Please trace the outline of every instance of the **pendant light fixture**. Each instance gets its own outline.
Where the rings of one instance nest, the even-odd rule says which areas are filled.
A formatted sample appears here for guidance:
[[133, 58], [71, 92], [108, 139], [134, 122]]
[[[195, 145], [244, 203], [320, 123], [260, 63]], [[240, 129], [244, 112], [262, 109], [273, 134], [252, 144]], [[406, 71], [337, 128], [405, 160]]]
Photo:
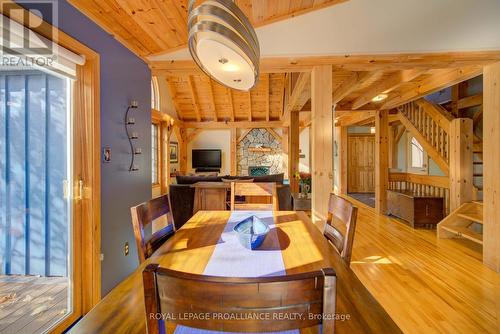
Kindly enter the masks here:
[[188, 44], [190, 53], [197, 64], [208, 76], [227, 87], [238, 90], [247, 91], [254, 87], [258, 81], [260, 49], [257, 37], [251, 24], [246, 16], [232, 0], [207, 0], [195, 7], [196, 0], [189, 0], [188, 34]]

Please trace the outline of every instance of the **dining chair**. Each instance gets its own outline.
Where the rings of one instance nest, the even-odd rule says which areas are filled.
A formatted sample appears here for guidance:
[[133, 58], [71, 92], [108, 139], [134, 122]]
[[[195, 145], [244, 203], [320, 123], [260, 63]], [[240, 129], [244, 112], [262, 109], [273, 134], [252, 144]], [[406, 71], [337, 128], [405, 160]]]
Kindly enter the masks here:
[[324, 228], [324, 236], [332, 243], [343, 259], [348, 265], [350, 264], [357, 217], [357, 207], [347, 200], [334, 194], [330, 194], [327, 221]]
[[[271, 276], [250, 278], [223, 277], [199, 275], [162, 268], [157, 264], [149, 264], [143, 272], [143, 281], [148, 334], [165, 333], [165, 320], [180, 325], [198, 329], [227, 332], [258, 332], [281, 331], [306, 328], [322, 324], [322, 333], [334, 333], [336, 301], [336, 272], [330, 268], [312, 272], [283, 276]], [[170, 318], [164, 319], [159, 315], [169, 314]]]
[[[139, 262], [142, 263], [148, 258], [169, 238], [175, 233], [175, 226], [170, 208], [170, 204], [168, 195], [163, 195], [131, 208], [131, 212], [134, 234], [138, 252]], [[148, 238], [145, 237], [145, 227], [153, 223], [156, 222], [160, 225], [165, 225], [155, 232]]]
[[[230, 204], [231, 211], [240, 210], [253, 210], [262, 211], [267, 210], [278, 211], [278, 200], [277, 196], [276, 183], [271, 182], [267, 183], [231, 182], [231, 197]], [[239, 195], [245, 197], [245, 202], [240, 202], [236, 200]]]

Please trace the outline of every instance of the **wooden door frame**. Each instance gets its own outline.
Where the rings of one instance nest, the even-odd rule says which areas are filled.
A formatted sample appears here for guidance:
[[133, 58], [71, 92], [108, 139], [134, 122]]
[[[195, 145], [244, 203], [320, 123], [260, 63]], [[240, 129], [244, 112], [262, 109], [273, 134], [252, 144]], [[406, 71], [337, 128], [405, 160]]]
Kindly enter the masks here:
[[[55, 325], [52, 329], [51, 333], [61, 333], [93, 307], [101, 299], [101, 281], [100, 254], [101, 250], [100, 213], [100, 78], [100, 59], [98, 53], [44, 21], [39, 27], [31, 29], [67, 49], [85, 57], [85, 64], [77, 67], [77, 78], [73, 87], [73, 114], [72, 118], [73, 132], [73, 194], [72, 198], [74, 247], [73, 252], [72, 282], [73, 304], [72, 313]], [[20, 24], [24, 24], [23, 16], [28, 15], [33, 18], [33, 13], [27, 12], [11, 0], [0, 0], [1, 4], [11, 3], [20, 10], [4, 14], [0, 5], [0, 12]]]
[[[349, 147], [349, 142], [350, 138], [355, 137], [371, 137], [375, 138], [375, 134], [371, 133], [347, 133], [346, 153], [347, 160], [348, 158], [349, 160], [351, 153]], [[346, 179], [347, 177], [346, 188], [347, 194], [350, 193], [349, 181], [350, 179], [349, 175], [350, 173], [349, 164], [347, 161], [346, 172]]]

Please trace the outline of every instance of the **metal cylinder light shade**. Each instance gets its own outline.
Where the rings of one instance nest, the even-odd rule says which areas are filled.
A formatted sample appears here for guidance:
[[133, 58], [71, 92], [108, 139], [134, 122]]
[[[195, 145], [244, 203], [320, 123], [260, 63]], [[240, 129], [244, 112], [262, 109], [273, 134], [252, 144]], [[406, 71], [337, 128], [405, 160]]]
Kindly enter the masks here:
[[207, 75], [219, 83], [230, 88], [247, 92], [257, 84], [259, 75], [259, 67], [260, 49], [257, 37], [251, 24], [244, 14], [232, 0], [208, 0], [195, 7], [196, 0], [189, 0], [188, 34], [188, 44], [190, 53], [197, 64]]

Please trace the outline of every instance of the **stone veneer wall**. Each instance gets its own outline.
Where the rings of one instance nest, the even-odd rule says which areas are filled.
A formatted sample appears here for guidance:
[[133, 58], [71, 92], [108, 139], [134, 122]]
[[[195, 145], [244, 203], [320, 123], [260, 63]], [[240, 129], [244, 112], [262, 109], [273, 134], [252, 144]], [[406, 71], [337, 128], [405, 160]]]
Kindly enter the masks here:
[[[254, 129], [247, 134], [247, 135], [237, 146], [237, 175], [248, 175], [248, 166], [266, 166], [270, 167], [270, 174], [283, 173], [282, 158], [282, 150], [281, 143], [265, 129]], [[249, 148], [258, 146], [260, 144], [266, 148], [271, 148], [271, 152], [249, 152]]]

